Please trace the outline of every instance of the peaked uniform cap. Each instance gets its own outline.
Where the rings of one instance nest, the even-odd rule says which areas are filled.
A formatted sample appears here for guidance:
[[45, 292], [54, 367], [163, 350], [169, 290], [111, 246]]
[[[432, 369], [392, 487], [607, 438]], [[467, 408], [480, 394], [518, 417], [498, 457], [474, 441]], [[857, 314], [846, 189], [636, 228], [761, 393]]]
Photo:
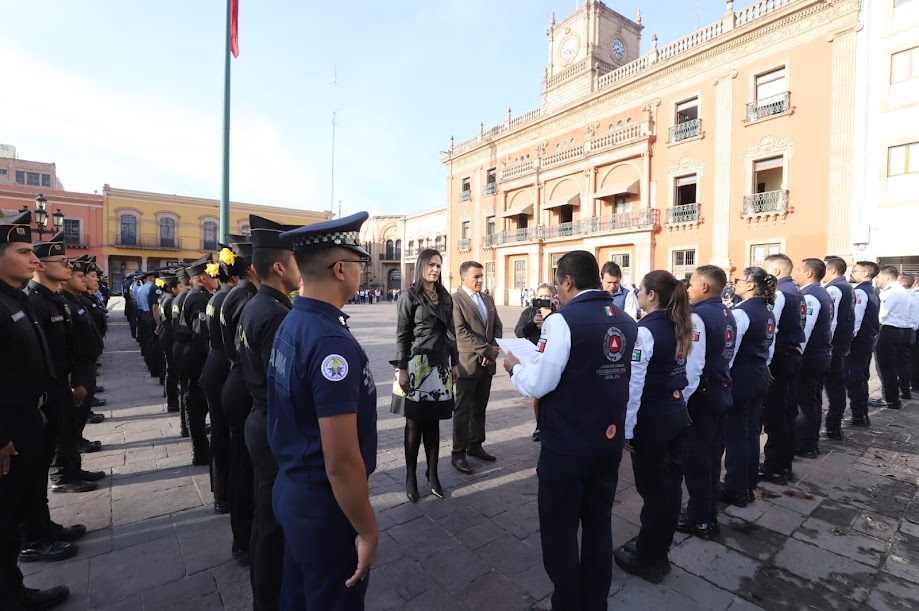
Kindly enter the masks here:
[[31, 244], [32, 239], [31, 234], [31, 229], [32, 215], [31, 211], [27, 211], [12, 217], [6, 218], [0, 218], [0, 244], [18, 242]]
[[238, 255], [245, 258], [250, 261], [252, 255], [253, 245], [249, 236], [231, 234], [227, 236], [227, 238], [233, 249]]
[[37, 243], [32, 246], [33, 252], [39, 259], [49, 258], [55, 256], [65, 255], [64, 233], [61, 231], [51, 237], [47, 242], [41, 242]]
[[190, 281], [190, 277], [186, 268], [182, 267], [176, 271], [176, 275], [179, 280], [182, 284], [186, 284]]
[[340, 247], [348, 249], [363, 257], [369, 258], [370, 254], [362, 247], [359, 237], [361, 226], [369, 217], [368, 212], [364, 211], [341, 218], [299, 227], [291, 231], [284, 232], [281, 237], [292, 242], [294, 251], [298, 253], [316, 251], [327, 248]]
[[250, 215], [251, 242], [253, 249], [260, 249], [267, 248], [289, 250], [293, 250], [289, 241], [282, 238], [282, 233], [296, 228], [299, 226], [291, 225], [283, 225], [256, 215]]
[[185, 268], [189, 276], [192, 277], [200, 275], [204, 273], [208, 263], [211, 263], [211, 255], [207, 254], [202, 257], [189, 266]]

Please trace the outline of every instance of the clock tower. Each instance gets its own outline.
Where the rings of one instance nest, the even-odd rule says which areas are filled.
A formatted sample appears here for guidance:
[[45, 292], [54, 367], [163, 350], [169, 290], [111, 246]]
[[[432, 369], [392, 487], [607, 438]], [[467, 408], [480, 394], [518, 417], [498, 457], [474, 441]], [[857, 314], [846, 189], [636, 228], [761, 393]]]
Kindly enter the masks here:
[[544, 103], [551, 107], [560, 107], [590, 92], [595, 69], [600, 76], [639, 58], [642, 25], [640, 15], [633, 21], [612, 10], [599, 0], [587, 0], [576, 11], [558, 24], [553, 14], [547, 31], [549, 54], [543, 93]]

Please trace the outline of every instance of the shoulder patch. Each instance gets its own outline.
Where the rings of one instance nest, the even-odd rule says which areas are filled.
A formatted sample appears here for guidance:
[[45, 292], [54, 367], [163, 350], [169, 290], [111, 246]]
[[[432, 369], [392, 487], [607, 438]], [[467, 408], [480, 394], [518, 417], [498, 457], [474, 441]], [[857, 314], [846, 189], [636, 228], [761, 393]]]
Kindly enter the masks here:
[[321, 372], [324, 378], [330, 381], [336, 382], [345, 379], [348, 373], [349, 367], [347, 360], [339, 354], [331, 354], [324, 359], [321, 365]]

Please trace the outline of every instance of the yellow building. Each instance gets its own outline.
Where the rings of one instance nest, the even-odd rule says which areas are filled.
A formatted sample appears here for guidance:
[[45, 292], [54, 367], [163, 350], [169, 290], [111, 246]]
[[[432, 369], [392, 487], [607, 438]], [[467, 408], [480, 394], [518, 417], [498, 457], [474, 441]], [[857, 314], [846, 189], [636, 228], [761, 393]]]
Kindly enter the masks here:
[[[118, 291], [125, 276], [137, 270], [193, 261], [205, 254], [217, 252], [217, 243], [223, 241], [219, 234], [219, 201], [215, 200], [114, 188], [106, 184], [103, 190], [103, 246], [104, 268], [109, 273], [111, 286]], [[310, 211], [235, 202], [230, 202], [229, 233], [248, 235], [249, 231], [249, 214], [255, 214], [285, 224], [307, 225], [331, 219], [333, 213], [326, 211]]]

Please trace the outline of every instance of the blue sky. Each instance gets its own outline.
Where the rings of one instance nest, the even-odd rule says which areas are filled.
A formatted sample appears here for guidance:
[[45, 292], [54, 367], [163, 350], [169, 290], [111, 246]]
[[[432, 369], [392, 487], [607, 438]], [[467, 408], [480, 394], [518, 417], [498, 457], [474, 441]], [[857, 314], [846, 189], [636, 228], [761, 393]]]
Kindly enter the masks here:
[[[240, 57], [233, 60], [231, 194], [232, 200], [318, 210], [330, 208], [331, 112], [337, 110], [335, 202], [341, 201], [344, 215], [364, 208], [374, 214], [401, 214], [445, 206], [445, 174], [440, 159], [452, 133], [458, 141], [475, 134], [481, 120], [487, 128], [503, 121], [509, 104], [515, 115], [538, 105], [547, 51], [546, 30], [552, 10], [560, 20], [575, 10], [575, 0], [392, 0], [388, 1], [240, 0]], [[0, 106], [0, 143], [16, 145], [20, 158], [55, 162], [66, 189], [91, 192], [108, 183], [115, 187], [219, 198], [225, 0], [0, 0], [0, 57], [5, 58]], [[607, 5], [632, 19], [640, 6], [643, 20], [642, 54], [648, 51], [652, 33], [657, 33], [662, 46], [692, 32], [698, 19], [702, 26], [720, 19], [726, 4], [719, 0], [611, 0]], [[338, 84], [333, 90], [332, 73], [337, 64]]]

